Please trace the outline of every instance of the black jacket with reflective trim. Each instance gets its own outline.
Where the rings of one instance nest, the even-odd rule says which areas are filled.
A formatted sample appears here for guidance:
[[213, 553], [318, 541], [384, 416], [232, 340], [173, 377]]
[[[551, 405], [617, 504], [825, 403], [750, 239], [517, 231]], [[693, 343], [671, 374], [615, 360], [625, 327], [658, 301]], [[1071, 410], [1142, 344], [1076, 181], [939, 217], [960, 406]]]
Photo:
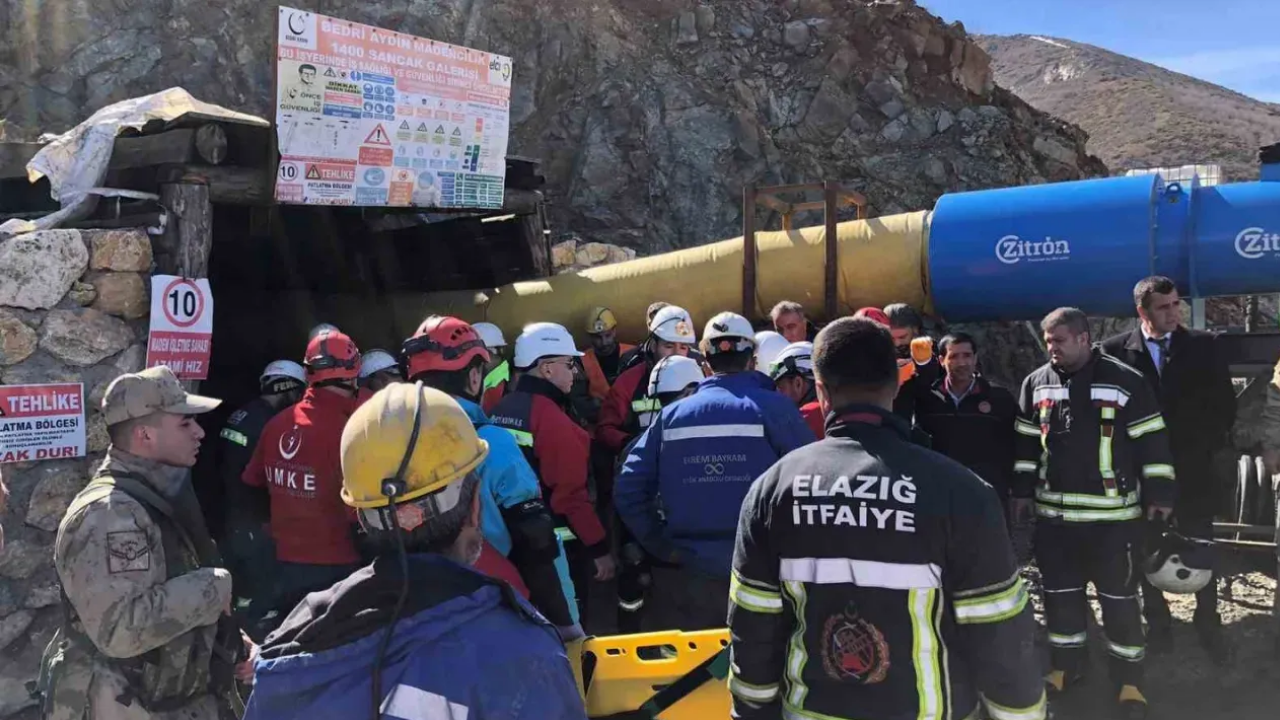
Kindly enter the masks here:
[[857, 405], [829, 418], [826, 439], [791, 452], [755, 481], [743, 504], [734, 553], [729, 624], [732, 636], [731, 690], [734, 718], [859, 718], [865, 720], [904, 720], [922, 717], [970, 717], [983, 695], [994, 717], [1043, 717], [1043, 689], [1034, 652], [1034, 625], [995, 491], [972, 472], [944, 456], [910, 442], [906, 424], [885, 410]]
[[[1024, 379], [1019, 398], [1018, 448], [1015, 466], [1014, 496], [1037, 498], [1037, 512], [1043, 517], [1072, 522], [1119, 521], [1138, 518], [1143, 504], [1172, 504], [1176, 494], [1172, 456], [1160, 408], [1152, 389], [1138, 371], [1096, 348], [1087, 364], [1074, 374], [1065, 374], [1047, 363]], [[1114, 477], [1105, 476], [1106, 464]]]

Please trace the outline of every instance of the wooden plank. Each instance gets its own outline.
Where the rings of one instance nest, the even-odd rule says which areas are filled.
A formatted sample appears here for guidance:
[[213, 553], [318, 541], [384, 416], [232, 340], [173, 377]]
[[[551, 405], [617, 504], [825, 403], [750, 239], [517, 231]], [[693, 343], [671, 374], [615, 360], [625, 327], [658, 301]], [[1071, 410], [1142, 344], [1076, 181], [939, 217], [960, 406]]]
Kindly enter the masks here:
[[755, 200], [760, 204], [770, 208], [783, 215], [786, 215], [792, 212], [792, 205], [775, 197], [770, 194], [758, 193]]
[[[179, 164], [199, 162], [216, 165], [222, 162], [227, 155], [228, 146], [226, 134], [220, 125], [210, 123], [197, 128], [179, 128], [156, 134], [117, 138], [114, 145], [109, 170], [116, 170], [164, 164]], [[44, 145], [36, 143], [0, 143], [0, 178], [26, 178], [26, 165]]]
[[829, 323], [839, 316], [837, 305], [838, 295], [839, 265], [837, 230], [837, 217], [838, 187], [834, 181], [825, 181], [824, 186], [824, 223], [825, 227], [824, 240], [825, 263], [824, 268], [824, 306], [825, 318]]
[[743, 269], [741, 295], [743, 316], [754, 323], [755, 315], [755, 300], [757, 276], [756, 215], [758, 197], [754, 186], [748, 184], [743, 191]]
[[163, 189], [164, 184], [175, 183], [198, 182], [208, 185], [209, 199], [214, 203], [238, 205], [268, 205], [273, 203], [273, 193], [272, 180], [258, 169], [232, 166], [176, 165], [162, 165], [157, 169], [156, 180]]
[[161, 243], [164, 253], [156, 259], [158, 267], [166, 273], [193, 278], [207, 278], [209, 257], [212, 241], [212, 216], [211, 189], [209, 185], [189, 179], [185, 182], [164, 184], [161, 188], [161, 203], [170, 213], [166, 230]]

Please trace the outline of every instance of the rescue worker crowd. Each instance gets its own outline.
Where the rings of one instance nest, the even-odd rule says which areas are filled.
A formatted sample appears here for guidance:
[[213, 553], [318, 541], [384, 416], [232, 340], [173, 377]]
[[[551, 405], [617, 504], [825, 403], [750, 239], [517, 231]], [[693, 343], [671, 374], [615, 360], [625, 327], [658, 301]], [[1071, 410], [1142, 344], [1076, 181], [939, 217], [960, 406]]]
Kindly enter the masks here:
[[[1171, 617], [1162, 592], [1199, 590], [1195, 619], [1203, 646], [1217, 662], [1228, 659], [1204, 552], [1217, 496], [1212, 457], [1225, 447], [1235, 408], [1231, 382], [1209, 335], [1181, 327], [1178, 291], [1167, 278], [1151, 277], [1134, 288], [1140, 328], [1098, 344], [1080, 310], [1059, 308], [1040, 323], [1050, 360], [1011, 393], [983, 377], [976, 339], [958, 331], [934, 343], [908, 305], [864, 309], [816, 330], [798, 303], [780, 302], [764, 332], [730, 311], [709, 318], [699, 335], [688, 311], [659, 301], [649, 307], [643, 344], [622, 345], [612, 311], [596, 307], [585, 319], [586, 353], [561, 324], [531, 323], [509, 344], [495, 325], [432, 315], [394, 352], [358, 349], [351, 336], [328, 324], [313, 329], [301, 361], [274, 361], [261, 373], [259, 397], [229, 415], [211, 459], [222, 499], [218, 512], [203, 512], [190, 478], [205, 434], [196, 420], [220, 401], [191, 394], [162, 366], [118, 378], [106, 392], [102, 407], [112, 441], [106, 460], [65, 514], [54, 548], [67, 618], [46, 652], [38, 689], [48, 718], [388, 717], [403, 718], [580, 718], [586, 715], [566, 651], [589, 632], [730, 628], [728, 687], [735, 718], [1044, 718], [1048, 697], [1073, 691], [1088, 672], [1086, 585], [1093, 583], [1102, 610], [1110, 693], [1119, 717], [1147, 717], [1142, 670], [1145, 653], [1172, 649]], [[1047, 678], [1034, 651], [1035, 624], [1020, 566], [1032, 556], [1040, 571], [1050, 654]], [[1269, 400], [1271, 461], [1280, 460], [1280, 366]]]

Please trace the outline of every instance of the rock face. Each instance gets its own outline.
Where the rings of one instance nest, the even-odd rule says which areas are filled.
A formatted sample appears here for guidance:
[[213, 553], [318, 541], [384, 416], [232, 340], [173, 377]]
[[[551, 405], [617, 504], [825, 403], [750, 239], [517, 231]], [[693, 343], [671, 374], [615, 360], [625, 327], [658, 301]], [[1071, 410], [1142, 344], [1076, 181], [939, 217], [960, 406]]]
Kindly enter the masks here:
[[134, 340], [133, 333], [125, 322], [90, 307], [72, 310], [55, 310], [50, 312], [41, 329], [40, 347], [65, 363], [78, 366], [92, 365], [127, 348]]
[[85, 232], [91, 247], [90, 270], [108, 270], [120, 272], [148, 272], [154, 259], [149, 238], [145, 231], [133, 229], [126, 230], [102, 230]]
[[149, 298], [147, 286], [140, 274], [135, 272], [90, 272], [85, 280], [95, 288], [95, 298], [90, 307], [100, 312], [120, 316], [126, 319], [136, 319], [146, 316], [149, 312]]
[[27, 513], [24, 521], [27, 525], [51, 532], [56, 532], [62, 517], [71, 501], [87, 482], [88, 473], [83, 461], [52, 461], [39, 464], [33, 472], [37, 478], [28, 503]]
[[0, 304], [28, 309], [45, 309], [53, 307], [67, 292], [84, 271], [88, 262], [88, 252], [77, 230], [48, 230], [0, 240]]
[[638, 255], [634, 249], [598, 242], [583, 242], [578, 236], [573, 235], [552, 245], [553, 270], [557, 274], [578, 271], [593, 267], [634, 259]]
[[26, 359], [35, 351], [37, 340], [36, 332], [24, 323], [15, 314], [0, 309], [0, 365], [13, 365]]
[[[990, 59], [957, 25], [947, 25], [907, 0], [725, 0], [583, 3], [576, 0], [447, 0], [377, 3], [337, 0], [322, 4], [300, 0], [300, 7], [426, 37], [503, 53], [515, 58], [510, 153], [542, 158], [553, 226], [577, 232], [583, 239], [629, 247], [648, 254], [734, 236], [741, 228], [741, 188], [745, 183], [777, 184], [837, 179], [868, 197], [873, 215], [928, 208], [942, 192], [1103, 175], [1103, 165], [1083, 153], [1084, 135], [993, 86]], [[209, 101], [270, 117], [275, 7], [245, 0], [208, 0], [171, 13], [157, 0], [117, 1], [109, 18], [113, 32], [103, 32], [103, 18], [87, 6], [1, 0], [7, 10], [9, 56], [0, 55], [0, 115], [8, 119], [10, 135], [65, 130], [108, 102], [180, 85]], [[114, 240], [93, 242], [93, 269], [143, 272], [141, 255], [126, 267], [102, 260]], [[1066, 150], [1032, 151], [1040, 137]], [[961, 110], [984, 104], [990, 112], [962, 115]], [[47, 41], [49, 27], [59, 27], [57, 42]]]

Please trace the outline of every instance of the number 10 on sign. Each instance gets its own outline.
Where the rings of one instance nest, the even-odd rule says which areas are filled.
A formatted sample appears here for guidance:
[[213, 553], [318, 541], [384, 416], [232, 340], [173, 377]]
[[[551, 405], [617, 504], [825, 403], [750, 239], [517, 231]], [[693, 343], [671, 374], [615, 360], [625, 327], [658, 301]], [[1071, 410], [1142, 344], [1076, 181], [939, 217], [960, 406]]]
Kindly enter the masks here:
[[174, 276], [158, 275], [152, 278], [150, 330], [148, 341], [147, 366], [165, 365], [171, 368], [180, 379], [188, 381], [207, 378], [211, 347], [213, 300], [209, 283], [206, 279], [193, 280]]

